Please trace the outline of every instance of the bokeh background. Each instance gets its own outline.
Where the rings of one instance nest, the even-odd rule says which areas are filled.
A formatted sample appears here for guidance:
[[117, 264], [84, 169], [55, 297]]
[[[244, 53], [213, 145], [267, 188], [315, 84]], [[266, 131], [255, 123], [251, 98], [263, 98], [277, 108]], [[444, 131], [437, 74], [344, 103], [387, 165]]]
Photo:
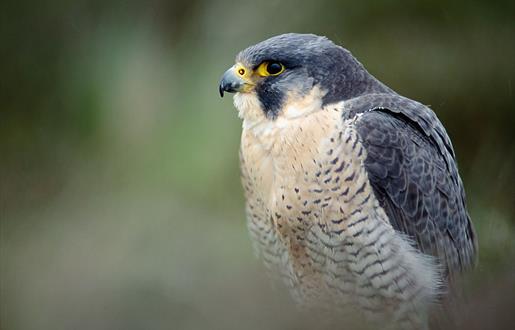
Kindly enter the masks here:
[[230, 97], [219, 99], [217, 81], [240, 49], [273, 35], [286, 32], [311, 32], [325, 35], [351, 50], [371, 73], [403, 95], [433, 106], [453, 140], [467, 193], [469, 209], [480, 239], [479, 267], [467, 278], [467, 300], [455, 315], [464, 329], [507, 329], [514, 325], [515, 285], [515, 11], [514, 1], [338, 1], [334, 0], [300, 1], [151, 0], [147, 1], [51, 1], [3, 0], [0, 6], [0, 324], [2, 330], [49, 329], [285, 329], [318, 328], [316, 321], [293, 307], [285, 291], [270, 284], [260, 262], [253, 255], [245, 226], [237, 156], [241, 126]]

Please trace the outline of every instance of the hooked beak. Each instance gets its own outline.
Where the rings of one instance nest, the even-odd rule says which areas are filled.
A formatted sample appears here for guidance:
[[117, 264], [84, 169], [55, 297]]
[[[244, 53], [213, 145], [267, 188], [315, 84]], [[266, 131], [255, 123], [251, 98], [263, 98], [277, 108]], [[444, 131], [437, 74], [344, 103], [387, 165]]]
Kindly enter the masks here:
[[223, 75], [220, 81], [219, 86], [219, 92], [221, 97], [223, 97], [225, 92], [233, 93], [238, 92], [244, 92], [249, 91], [253, 84], [242, 77], [236, 73], [235, 67], [233, 66], [226, 71]]

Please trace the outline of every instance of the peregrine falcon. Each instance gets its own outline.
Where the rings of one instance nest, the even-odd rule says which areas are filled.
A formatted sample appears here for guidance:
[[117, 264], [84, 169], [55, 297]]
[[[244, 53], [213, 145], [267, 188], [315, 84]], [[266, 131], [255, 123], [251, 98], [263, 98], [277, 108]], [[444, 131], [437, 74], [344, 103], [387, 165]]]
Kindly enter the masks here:
[[268, 267], [280, 274], [297, 302], [306, 307], [326, 306], [357, 309], [368, 319], [406, 329], [427, 327], [428, 307], [443, 294], [459, 273], [474, 264], [477, 248], [475, 232], [466, 208], [465, 193], [457, 167], [455, 154], [449, 136], [434, 112], [425, 105], [400, 95], [376, 79], [346, 50], [325, 37], [309, 34], [284, 34], [268, 39], [239, 52], [234, 65], [223, 74], [219, 86], [221, 97], [226, 92], [234, 93], [234, 103], [243, 122], [240, 153], [242, 181], [246, 200], [247, 225], [256, 252]]

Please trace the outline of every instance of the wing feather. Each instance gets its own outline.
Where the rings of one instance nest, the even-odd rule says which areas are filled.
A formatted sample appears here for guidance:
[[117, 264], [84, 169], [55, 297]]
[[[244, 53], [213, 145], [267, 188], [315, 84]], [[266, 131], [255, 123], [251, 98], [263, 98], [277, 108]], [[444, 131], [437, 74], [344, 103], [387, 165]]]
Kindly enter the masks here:
[[453, 149], [445, 130], [432, 111], [426, 108], [429, 114], [419, 110], [411, 120], [409, 111], [394, 111], [381, 107], [363, 112], [356, 123], [362, 142], [367, 151], [365, 166], [375, 193], [395, 229], [409, 236], [422, 252], [437, 257], [449, 276], [474, 263], [476, 250], [475, 235], [466, 209], [463, 185], [458, 173]]

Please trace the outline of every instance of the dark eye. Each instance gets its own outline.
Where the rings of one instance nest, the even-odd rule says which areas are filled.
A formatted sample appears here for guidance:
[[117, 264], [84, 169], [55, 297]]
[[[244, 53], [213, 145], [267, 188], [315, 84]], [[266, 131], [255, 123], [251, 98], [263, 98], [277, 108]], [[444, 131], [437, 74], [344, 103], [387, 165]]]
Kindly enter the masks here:
[[283, 69], [284, 71], [284, 66], [281, 64], [277, 62], [270, 62], [267, 66], [266, 71], [271, 75], [276, 75], [282, 72]]
[[256, 70], [257, 74], [258, 74], [263, 77], [272, 76], [276, 76], [282, 73], [285, 69], [284, 65], [279, 62], [269, 61], [264, 61], [266, 62], [262, 62]]

